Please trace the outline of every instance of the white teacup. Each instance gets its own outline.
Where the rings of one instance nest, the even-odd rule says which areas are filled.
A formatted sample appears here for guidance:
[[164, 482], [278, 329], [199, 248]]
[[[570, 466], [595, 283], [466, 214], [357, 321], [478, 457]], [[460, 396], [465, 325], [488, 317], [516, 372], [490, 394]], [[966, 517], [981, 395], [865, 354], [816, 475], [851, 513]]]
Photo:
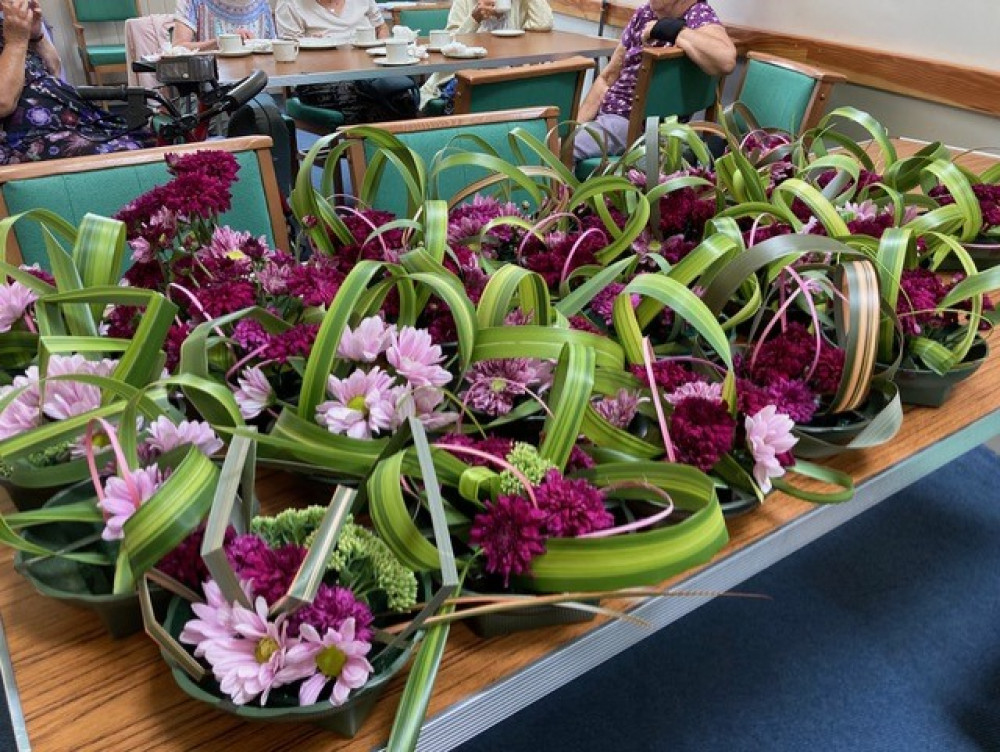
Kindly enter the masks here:
[[218, 49], [222, 52], [236, 52], [241, 50], [243, 45], [242, 38], [237, 34], [220, 34], [217, 38]]
[[293, 40], [273, 40], [271, 44], [273, 54], [275, 62], [294, 62], [297, 58], [299, 50], [298, 42]]
[[395, 26], [392, 30], [392, 36], [396, 39], [401, 39], [409, 42], [416, 41], [420, 31], [411, 29], [405, 26]]
[[354, 39], [355, 43], [365, 45], [374, 44], [376, 40], [376, 30], [372, 27], [363, 27], [355, 30], [354, 35]]
[[451, 32], [444, 30], [433, 30], [429, 32], [429, 46], [436, 48], [441, 48], [448, 44], [452, 41], [452, 36]]
[[495, 0], [494, 7], [494, 11], [499, 14], [503, 14], [509, 12], [511, 9], [511, 0]]
[[385, 40], [386, 56], [385, 55], [386, 62], [400, 64], [407, 62], [410, 58], [409, 53], [409, 40], [400, 38], [391, 38]]

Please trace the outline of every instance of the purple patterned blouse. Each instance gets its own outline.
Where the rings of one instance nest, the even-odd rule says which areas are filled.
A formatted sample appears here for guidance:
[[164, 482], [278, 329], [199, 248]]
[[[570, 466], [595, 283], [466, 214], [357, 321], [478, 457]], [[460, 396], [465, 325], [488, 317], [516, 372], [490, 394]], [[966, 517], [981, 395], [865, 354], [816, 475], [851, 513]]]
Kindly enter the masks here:
[[[49, 73], [32, 45], [27, 54], [25, 70], [25, 83], [15, 110], [0, 121], [0, 165], [143, 148], [153, 145], [149, 132], [128, 132], [124, 120], [81, 99], [74, 88]], [[0, 17], [0, 41], [3, 33], [3, 21]]]
[[[641, 62], [643, 45], [641, 35], [644, 25], [658, 18], [647, 3], [637, 9], [623, 31], [620, 41], [626, 52], [621, 72], [614, 84], [608, 89], [603, 98], [599, 110], [600, 114], [613, 114], [628, 118], [633, 105], [638, 74]], [[720, 20], [707, 2], [697, 2], [683, 15], [687, 28], [695, 29], [708, 24], [719, 24]], [[650, 46], [663, 46], [663, 43], [653, 42]]]

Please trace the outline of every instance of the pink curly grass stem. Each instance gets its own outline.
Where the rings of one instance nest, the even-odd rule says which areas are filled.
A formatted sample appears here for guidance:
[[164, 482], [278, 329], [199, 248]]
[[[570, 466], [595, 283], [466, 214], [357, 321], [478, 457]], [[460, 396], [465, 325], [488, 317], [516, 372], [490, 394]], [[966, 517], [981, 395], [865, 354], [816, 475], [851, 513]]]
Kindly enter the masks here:
[[443, 442], [437, 442], [433, 446], [448, 452], [477, 457], [497, 465], [510, 472], [522, 485], [533, 507], [538, 508], [537, 500], [531, 482], [516, 466], [497, 456], [474, 448], [447, 444]]
[[643, 360], [647, 378], [661, 431], [668, 460], [672, 463], [676, 462], [676, 454], [669, 433], [668, 426], [652, 368], [652, 362], [655, 357], [648, 337], [644, 337], [642, 341], [643, 345]]

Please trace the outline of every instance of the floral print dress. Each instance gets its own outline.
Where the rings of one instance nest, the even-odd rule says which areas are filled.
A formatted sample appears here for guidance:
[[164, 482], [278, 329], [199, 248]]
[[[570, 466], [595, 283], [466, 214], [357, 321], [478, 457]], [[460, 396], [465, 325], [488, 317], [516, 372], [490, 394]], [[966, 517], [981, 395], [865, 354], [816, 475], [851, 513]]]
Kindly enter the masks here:
[[[153, 145], [151, 134], [145, 131], [128, 131], [124, 120], [81, 99], [73, 87], [49, 73], [42, 60], [33, 47], [29, 47], [25, 70], [25, 83], [15, 110], [0, 122], [0, 165], [19, 163], [144, 148]], [[0, 39], [2, 39], [3, 22], [0, 18]]]

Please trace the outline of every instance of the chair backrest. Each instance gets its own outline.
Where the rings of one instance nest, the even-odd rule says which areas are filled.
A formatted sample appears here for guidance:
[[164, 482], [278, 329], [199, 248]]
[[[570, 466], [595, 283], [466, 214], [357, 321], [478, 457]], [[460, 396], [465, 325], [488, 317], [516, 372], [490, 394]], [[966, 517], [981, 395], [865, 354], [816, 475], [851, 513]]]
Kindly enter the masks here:
[[[576, 120], [586, 73], [594, 68], [592, 59], [580, 56], [567, 59], [509, 68], [476, 69], [456, 72], [457, 85], [454, 101], [454, 114], [475, 113], [514, 108], [541, 106], [558, 106], [560, 121]], [[565, 135], [565, 129], [560, 128], [560, 135]]]
[[[810, 65], [773, 55], [750, 51], [736, 99], [749, 110], [759, 127], [780, 129], [796, 136], [814, 125], [822, 116], [834, 84], [846, 81], [845, 76]], [[747, 123], [737, 111], [733, 110], [735, 124], [740, 131], [747, 131]]]
[[[508, 138], [511, 129], [521, 128], [547, 144], [554, 153], [558, 153], [558, 138], [556, 131], [558, 112], [555, 107], [539, 107], [389, 122], [373, 125], [394, 134], [429, 165], [436, 154], [447, 147], [458, 148], [464, 151], [480, 151], [476, 142], [462, 136], [473, 136], [489, 144], [500, 158], [516, 163]], [[351, 141], [348, 153], [352, 186], [357, 195], [364, 178], [365, 172], [377, 149], [369, 140], [352, 134], [352, 127], [339, 131]], [[490, 175], [483, 167], [467, 166], [445, 170], [437, 184], [437, 197], [450, 200], [470, 185]], [[386, 171], [371, 202], [373, 208], [390, 211], [399, 216], [406, 216], [408, 197], [401, 188], [401, 183]], [[388, 171], [396, 168], [387, 162], [384, 169]]]
[[423, 36], [427, 36], [428, 32], [432, 30], [442, 30], [446, 28], [451, 5], [450, 3], [427, 3], [429, 4], [406, 7], [401, 5], [393, 10], [394, 25], [404, 26], [421, 31]]
[[[48, 208], [76, 226], [87, 212], [110, 217], [127, 203], [170, 178], [164, 160], [164, 154], [219, 149], [232, 152], [240, 165], [238, 179], [233, 188], [232, 208], [221, 219], [236, 229], [266, 236], [275, 247], [288, 249], [287, 231], [270, 151], [271, 139], [263, 136], [250, 136], [215, 141], [63, 159], [0, 167], [0, 217], [10, 216], [33, 208]], [[22, 259], [26, 263], [48, 267], [42, 230], [33, 222], [18, 222], [8, 242], [7, 258], [15, 263]]]
[[70, 9], [76, 22], [85, 23], [93, 23], [122, 21], [139, 15], [136, 0], [69, 0]]
[[643, 132], [646, 118], [651, 116], [664, 117], [674, 115], [687, 118], [703, 110], [707, 111], [705, 120], [715, 119], [715, 109], [718, 103], [721, 77], [707, 73], [700, 68], [678, 47], [644, 48], [636, 85], [635, 104], [629, 119], [628, 143], [634, 142]]

